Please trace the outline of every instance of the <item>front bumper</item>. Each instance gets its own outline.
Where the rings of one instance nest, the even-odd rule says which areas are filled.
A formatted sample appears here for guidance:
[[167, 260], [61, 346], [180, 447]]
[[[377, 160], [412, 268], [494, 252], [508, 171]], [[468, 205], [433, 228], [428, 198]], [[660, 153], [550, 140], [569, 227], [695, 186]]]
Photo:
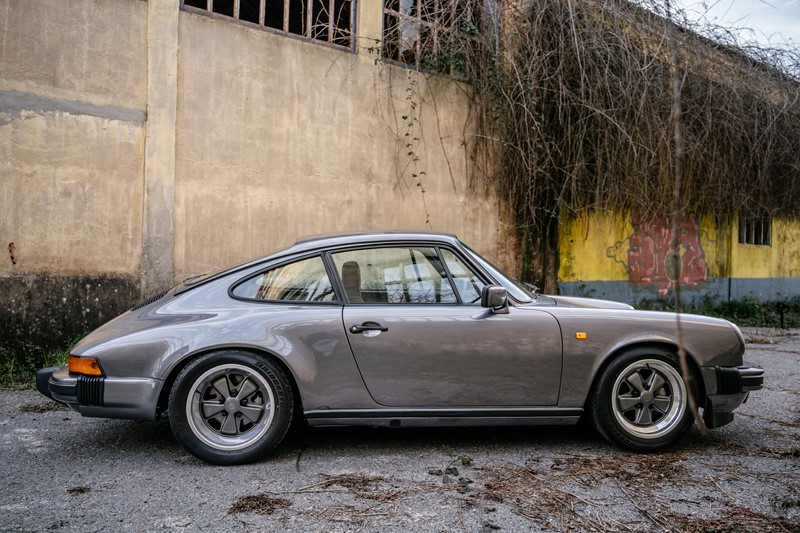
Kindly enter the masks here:
[[706, 401], [703, 414], [703, 420], [709, 429], [718, 428], [731, 422], [734, 418], [733, 411], [746, 401], [750, 392], [762, 389], [763, 385], [764, 370], [746, 362], [740, 367], [703, 367], [702, 371], [706, 392]]
[[70, 374], [66, 366], [41, 369], [36, 373], [36, 385], [39, 392], [56, 401], [66, 404], [83, 416], [153, 420], [156, 418], [156, 407], [162, 381], [146, 378], [113, 378]]

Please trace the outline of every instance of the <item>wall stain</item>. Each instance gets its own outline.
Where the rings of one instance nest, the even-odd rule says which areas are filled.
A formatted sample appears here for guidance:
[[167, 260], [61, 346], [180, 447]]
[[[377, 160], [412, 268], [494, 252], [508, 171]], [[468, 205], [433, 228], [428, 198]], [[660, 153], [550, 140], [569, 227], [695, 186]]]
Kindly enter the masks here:
[[20, 118], [23, 111], [31, 112], [41, 115], [57, 112], [96, 117], [103, 119], [142, 124], [146, 121], [146, 114], [144, 110], [134, 109], [117, 106], [109, 106], [97, 105], [85, 102], [60, 99], [43, 96], [35, 93], [12, 91], [0, 91], [0, 126], [6, 125]]
[[17, 263], [16, 259], [15, 258], [15, 243], [11, 241], [8, 245], [8, 248], [12, 265], [16, 265]]

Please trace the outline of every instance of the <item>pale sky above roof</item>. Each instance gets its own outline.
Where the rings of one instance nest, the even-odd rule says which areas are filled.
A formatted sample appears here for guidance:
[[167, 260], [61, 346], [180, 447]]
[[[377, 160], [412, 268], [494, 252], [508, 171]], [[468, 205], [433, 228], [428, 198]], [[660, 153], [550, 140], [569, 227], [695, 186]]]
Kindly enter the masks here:
[[800, 0], [673, 0], [675, 5], [683, 7], [690, 19], [701, 21], [705, 19], [721, 26], [749, 30], [744, 33], [744, 37], [762, 44], [787, 45], [800, 47]]

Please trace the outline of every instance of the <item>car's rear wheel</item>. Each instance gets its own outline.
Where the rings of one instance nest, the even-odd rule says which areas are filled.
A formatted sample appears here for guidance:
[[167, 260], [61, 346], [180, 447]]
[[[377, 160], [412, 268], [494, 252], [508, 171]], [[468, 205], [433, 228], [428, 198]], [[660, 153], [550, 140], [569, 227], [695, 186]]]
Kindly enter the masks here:
[[290, 425], [293, 407], [291, 388], [282, 369], [270, 361], [247, 352], [237, 351], [226, 351], [207, 354], [191, 362], [179, 373], [171, 390], [168, 408], [170, 423], [177, 438], [188, 451], [197, 457], [216, 464], [229, 465], [251, 462], [272, 450], [281, 442]]
[[601, 374], [594, 388], [590, 399], [589, 412], [594, 426], [606, 439], [632, 451], [647, 452], [664, 449], [679, 440], [692, 425], [694, 416], [689, 407], [689, 387], [681, 375], [680, 367], [675, 354], [665, 350], [654, 348], [637, 348], [629, 351], [615, 358]]

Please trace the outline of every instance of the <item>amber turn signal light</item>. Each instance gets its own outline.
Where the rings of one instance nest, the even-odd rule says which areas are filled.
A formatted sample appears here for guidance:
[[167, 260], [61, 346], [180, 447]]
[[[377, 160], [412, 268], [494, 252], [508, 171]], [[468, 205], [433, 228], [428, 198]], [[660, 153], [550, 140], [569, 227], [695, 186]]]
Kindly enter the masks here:
[[70, 373], [74, 373], [95, 376], [102, 376], [103, 374], [98, 361], [94, 358], [87, 358], [70, 355], [68, 359], [68, 369]]

